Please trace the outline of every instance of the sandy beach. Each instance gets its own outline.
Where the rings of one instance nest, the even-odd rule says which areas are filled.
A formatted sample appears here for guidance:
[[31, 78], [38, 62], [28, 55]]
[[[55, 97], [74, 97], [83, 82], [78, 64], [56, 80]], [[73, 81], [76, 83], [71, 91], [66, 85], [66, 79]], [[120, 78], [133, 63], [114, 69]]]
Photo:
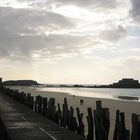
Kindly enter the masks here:
[[[60, 103], [62, 105], [64, 98], [67, 98], [68, 103], [69, 107], [72, 106], [73, 106], [73, 108], [79, 107], [81, 112], [85, 114], [84, 115], [83, 121], [85, 125], [85, 135], [87, 132], [87, 122], [86, 118], [87, 114], [87, 108], [90, 107], [93, 109], [97, 108], [96, 107], [95, 105], [97, 100], [101, 100], [102, 102], [102, 106], [105, 107], [109, 108], [110, 114], [110, 129], [109, 140], [112, 140], [114, 129], [115, 122], [116, 116], [116, 110], [120, 110], [121, 112], [125, 112], [125, 116], [126, 128], [131, 130], [131, 117], [132, 113], [140, 114], [140, 102], [123, 101], [119, 100], [107, 99], [95, 98], [83, 97], [77, 96], [73, 97], [73, 96], [66, 93], [51, 92], [41, 91], [37, 91], [36, 88], [26, 87], [14, 86], [16, 87], [11, 87], [9, 88], [20, 90], [18, 91], [23, 91], [26, 93], [30, 93], [34, 96], [40, 95], [44, 97], [48, 97], [48, 99], [51, 97], [55, 98], [56, 102], [56, 103]], [[82, 99], [84, 100], [84, 104], [82, 105], [80, 105], [80, 100]], [[76, 116], [76, 113], [75, 114]]]

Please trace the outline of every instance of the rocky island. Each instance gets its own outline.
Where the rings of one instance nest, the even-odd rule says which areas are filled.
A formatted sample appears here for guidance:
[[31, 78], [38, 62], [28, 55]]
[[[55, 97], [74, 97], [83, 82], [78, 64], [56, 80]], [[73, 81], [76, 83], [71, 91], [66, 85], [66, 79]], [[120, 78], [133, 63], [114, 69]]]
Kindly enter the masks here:
[[27, 86], [38, 85], [40, 84], [36, 81], [32, 80], [10, 80], [8, 81], [4, 81], [2, 84], [5, 86]]

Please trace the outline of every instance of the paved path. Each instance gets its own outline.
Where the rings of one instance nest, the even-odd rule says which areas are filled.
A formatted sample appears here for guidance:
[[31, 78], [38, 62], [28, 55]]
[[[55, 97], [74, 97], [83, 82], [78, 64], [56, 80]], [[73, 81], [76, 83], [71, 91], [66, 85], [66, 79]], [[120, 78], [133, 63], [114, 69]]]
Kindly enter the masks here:
[[2, 93], [0, 93], [0, 117], [6, 128], [8, 133], [10, 136], [11, 140], [85, 140], [84, 138], [66, 129], [61, 127], [44, 117], [37, 113], [32, 111], [32, 110], [25, 106], [19, 103], [13, 99]]

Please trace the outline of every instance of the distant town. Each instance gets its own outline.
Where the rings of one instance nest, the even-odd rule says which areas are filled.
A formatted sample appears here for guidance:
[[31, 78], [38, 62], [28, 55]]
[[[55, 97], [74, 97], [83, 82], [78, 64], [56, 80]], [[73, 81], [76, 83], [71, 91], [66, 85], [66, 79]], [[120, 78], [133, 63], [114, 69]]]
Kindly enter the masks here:
[[1, 80], [0, 80], [3, 85], [6, 86], [34, 86], [32, 85], [36, 86], [41, 85], [44, 87], [70, 87], [74, 88], [72, 87], [78, 88], [76, 87], [83, 88], [140, 88], [140, 84], [138, 80], [134, 80], [133, 78], [124, 78], [115, 83], [107, 85], [94, 85], [78, 84], [39, 84], [38, 82], [31, 80], [11, 80], [2, 82], [2, 77]]

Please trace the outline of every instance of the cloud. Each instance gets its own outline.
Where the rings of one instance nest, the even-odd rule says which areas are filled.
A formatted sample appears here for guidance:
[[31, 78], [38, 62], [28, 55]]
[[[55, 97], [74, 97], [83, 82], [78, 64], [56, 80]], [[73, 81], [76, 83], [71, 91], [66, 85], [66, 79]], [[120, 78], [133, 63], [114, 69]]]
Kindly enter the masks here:
[[65, 0], [56, 0], [54, 1], [58, 2], [62, 4], [65, 3], [66, 4], [70, 4], [84, 7], [89, 8], [98, 8], [96, 7], [105, 8], [112, 8], [117, 6], [117, 1], [115, 0], [97, 0], [99, 1], [93, 0], [85, 0], [87, 1], [83, 0], [75, 0], [77, 1], [73, 0], [69, 1]]
[[119, 26], [115, 29], [103, 30], [100, 34], [99, 36], [103, 39], [107, 41], [118, 41], [120, 39], [124, 38], [126, 34], [126, 30], [121, 26]]
[[[49, 12], [44, 11], [44, 12], [31, 9], [16, 9], [7, 7], [0, 7], [0, 56], [3, 57], [12, 57], [25, 55], [26, 56], [30, 56], [34, 51], [48, 47], [50, 48], [59, 45], [59, 43], [61, 39], [61, 37], [59, 38], [58, 36], [52, 37], [51, 35], [49, 36], [46, 35], [46, 32], [50, 34], [57, 31], [61, 33], [61, 31], [66, 30], [71, 30], [74, 26], [73, 22], [70, 21], [70, 20], [63, 16], [55, 13]], [[64, 36], [63, 38], [65, 38], [65, 34]]]
[[131, 7], [132, 5], [130, 12], [130, 13], [132, 17], [135, 21], [140, 22], [140, 1], [138, 0], [130, 0], [131, 2]]
[[21, 29], [29, 31], [29, 29], [33, 31], [35, 29], [39, 27], [47, 27], [48, 30], [50, 27], [52, 31], [52, 29], [56, 30], [60, 28], [62, 29], [72, 28], [73, 24], [65, 17], [59, 14], [50, 12], [33, 10], [31, 9], [20, 9], [8, 8], [10, 7], [4, 8], [0, 7], [0, 20], [1, 28], [5, 28], [9, 29], [13, 31], [15, 30], [17, 33], [17, 31], [21, 32], [22, 31]]
[[[117, 28], [112, 28], [108, 30], [101, 30], [100, 27], [96, 30], [94, 23], [91, 27], [92, 22], [88, 24], [84, 22], [84, 18], [79, 20], [64, 16], [48, 9], [47, 10], [35, 8], [38, 3], [43, 4], [39, 6], [42, 6], [48, 3], [50, 3], [46, 6], [57, 6], [74, 5], [78, 7], [83, 7], [89, 8], [93, 7], [100, 8], [111, 8], [117, 5], [116, 1], [112, 0], [101, 0], [97, 1], [93, 0], [74, 0], [70, 1], [62, 0], [63, 1], [57, 0], [52, 1], [42, 0], [29, 1], [25, 0], [22, 1], [18, 0], [19, 3], [25, 2], [30, 5], [35, 6], [34, 8], [20, 8], [0, 7], [0, 55], [1, 57], [5, 57], [8, 59], [27, 59], [38, 58], [45, 59], [51, 57], [51, 58], [56, 57], [66, 56], [66, 55], [70, 56], [80, 53], [81, 48], [93, 48], [96, 46], [104, 44], [104, 45], [108, 46], [106, 41], [111, 42], [117, 41], [125, 36], [126, 30], [121, 26], [117, 26]], [[103, 26], [108, 26], [108, 23], [105, 22]], [[93, 18], [98, 18], [98, 12], [97, 15]], [[97, 34], [100, 32], [99, 37]], [[100, 21], [98, 25], [100, 26]]]
[[81, 7], [87, 9], [108, 9], [112, 8], [111, 9], [118, 6], [118, 4], [117, 0], [97, 0], [99, 1], [95, 0], [69, 0], [71, 1], [67, 0], [29, 0], [31, 1], [27, 0], [16, 0], [21, 3], [25, 2], [29, 4], [29, 6], [34, 7], [46, 8], [45, 7], [48, 9], [50, 8], [50, 9], [55, 7], [56, 8], [61, 6], [65, 6], [70, 5]]

